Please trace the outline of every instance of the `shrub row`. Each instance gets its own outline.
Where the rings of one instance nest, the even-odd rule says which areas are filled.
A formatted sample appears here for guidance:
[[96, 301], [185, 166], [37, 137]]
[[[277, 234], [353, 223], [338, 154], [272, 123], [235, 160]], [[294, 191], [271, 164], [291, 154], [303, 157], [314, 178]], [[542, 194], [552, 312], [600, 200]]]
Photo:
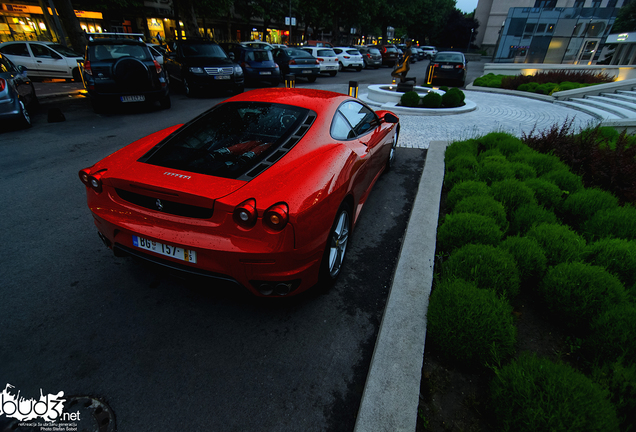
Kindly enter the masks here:
[[458, 88], [451, 88], [446, 90], [443, 95], [433, 91], [428, 92], [426, 96], [420, 98], [419, 94], [415, 91], [405, 92], [400, 99], [400, 105], [408, 107], [435, 108], [450, 108], [464, 106], [465, 94]]
[[[447, 192], [445, 203], [446, 214], [438, 230], [438, 249], [444, 259], [437, 274], [428, 312], [428, 336], [442, 357], [465, 367], [486, 367], [496, 370], [491, 392], [499, 430], [626, 430], [633, 420], [636, 397], [636, 338], [631, 337], [636, 324], [636, 208], [621, 205], [613, 194], [599, 188], [584, 189], [582, 180], [555, 156], [537, 153], [509, 134], [496, 133], [450, 145], [445, 155], [447, 171], [444, 184]], [[583, 338], [581, 354], [593, 372], [591, 378], [567, 366], [524, 354], [511, 362], [516, 353], [516, 333], [510, 300], [516, 296], [521, 288], [538, 295], [552, 317], [573, 335]]]
[[474, 85], [479, 86], [495, 88], [500, 88], [548, 95], [558, 91], [571, 90], [596, 84], [611, 82], [615, 79], [604, 73], [594, 73], [587, 71], [563, 71], [554, 71], [540, 72], [534, 75], [521, 75], [513, 76], [489, 74], [478, 78], [474, 81]]

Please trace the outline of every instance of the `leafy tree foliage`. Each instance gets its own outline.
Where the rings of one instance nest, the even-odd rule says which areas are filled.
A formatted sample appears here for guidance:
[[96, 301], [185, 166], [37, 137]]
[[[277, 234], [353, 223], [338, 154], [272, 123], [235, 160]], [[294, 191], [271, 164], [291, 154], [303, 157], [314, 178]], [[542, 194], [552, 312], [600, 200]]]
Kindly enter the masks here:
[[632, 32], [636, 31], [636, 1], [632, 0], [627, 4], [620, 8], [615, 22], [612, 27], [612, 33]]

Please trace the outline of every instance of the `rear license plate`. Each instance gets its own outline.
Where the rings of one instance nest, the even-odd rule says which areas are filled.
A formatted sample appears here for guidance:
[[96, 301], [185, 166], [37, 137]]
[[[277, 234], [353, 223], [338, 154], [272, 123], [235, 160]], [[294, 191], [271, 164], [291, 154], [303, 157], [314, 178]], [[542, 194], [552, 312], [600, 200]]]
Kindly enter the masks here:
[[442, 65], [441, 68], [444, 69], [453, 69], [453, 66], [451, 65]]
[[260, 75], [271, 75], [271, 72], [269, 71], [262, 71], [261, 70]]
[[153, 252], [162, 255], [174, 258], [191, 263], [196, 263], [197, 261], [196, 252], [191, 250], [183, 249], [170, 245], [160, 243], [133, 235], [132, 237], [133, 243], [135, 247]]
[[314, 72], [311, 70], [302, 70], [301, 73], [304, 74], [311, 74]]
[[228, 80], [232, 77], [229, 75], [220, 75], [213, 77], [218, 80]]
[[145, 96], [143, 95], [134, 95], [132, 96], [121, 96], [121, 101], [125, 103], [128, 102], [141, 102], [145, 101]]

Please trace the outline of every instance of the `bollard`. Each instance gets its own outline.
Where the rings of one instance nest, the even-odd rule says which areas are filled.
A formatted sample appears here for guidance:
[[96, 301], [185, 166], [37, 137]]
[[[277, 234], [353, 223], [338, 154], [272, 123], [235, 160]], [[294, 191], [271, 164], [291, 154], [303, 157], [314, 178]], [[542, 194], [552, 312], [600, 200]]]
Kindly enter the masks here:
[[295, 88], [295, 75], [293, 74], [288, 74], [284, 76], [285, 83], [285, 87], [288, 88]]
[[348, 95], [352, 97], [357, 98], [358, 96], [358, 82], [356, 81], [349, 81], [349, 90]]

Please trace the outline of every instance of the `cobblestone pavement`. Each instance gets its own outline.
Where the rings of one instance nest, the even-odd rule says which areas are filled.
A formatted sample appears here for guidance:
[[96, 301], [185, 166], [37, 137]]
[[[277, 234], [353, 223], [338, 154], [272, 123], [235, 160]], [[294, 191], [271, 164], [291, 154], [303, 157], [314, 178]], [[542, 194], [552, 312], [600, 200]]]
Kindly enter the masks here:
[[531, 132], [535, 127], [538, 132], [549, 128], [556, 124], [561, 125], [570, 120], [574, 119], [573, 126], [576, 130], [598, 123], [594, 117], [576, 110], [570, 109], [547, 102], [521, 97], [472, 91], [465, 91], [466, 98], [476, 103], [478, 108], [474, 111], [462, 114], [443, 116], [418, 116], [400, 115], [400, 121], [402, 126], [398, 146], [414, 148], [428, 148], [429, 143], [436, 140], [455, 141], [464, 140], [496, 131], [508, 132], [516, 136]]

